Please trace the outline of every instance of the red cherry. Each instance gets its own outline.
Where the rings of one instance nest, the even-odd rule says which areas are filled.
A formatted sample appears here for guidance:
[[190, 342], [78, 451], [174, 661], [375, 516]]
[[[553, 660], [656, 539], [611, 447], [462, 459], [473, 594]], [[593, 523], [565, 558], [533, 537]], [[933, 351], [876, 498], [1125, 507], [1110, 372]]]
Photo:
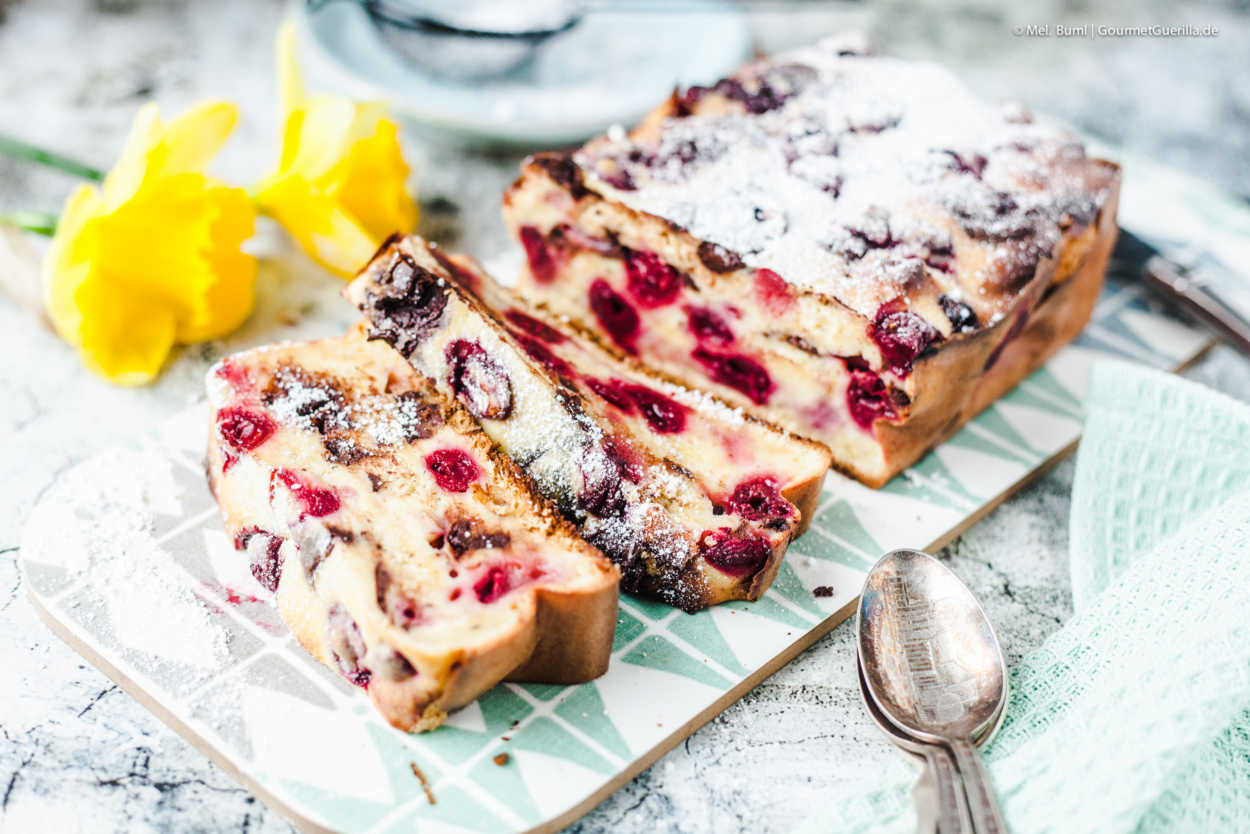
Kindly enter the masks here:
[[627, 286], [634, 297], [644, 308], [657, 308], [673, 302], [681, 291], [683, 282], [680, 274], [672, 267], [667, 264], [654, 252], [627, 250], [625, 256], [625, 268], [627, 276]]
[[471, 484], [481, 476], [481, 470], [471, 456], [458, 449], [441, 449], [433, 452], [425, 457], [425, 463], [428, 470], [433, 474], [436, 481], [441, 488], [450, 492], [459, 493], [465, 492]]
[[555, 278], [557, 267], [555, 259], [542, 234], [537, 228], [530, 226], [525, 226], [520, 229], [520, 238], [526, 253], [530, 273], [539, 284], [550, 284]]
[[222, 439], [232, 447], [241, 452], [251, 451], [260, 446], [273, 435], [277, 427], [275, 422], [263, 413], [240, 407], [229, 407], [221, 410], [217, 416], [217, 428]]
[[640, 320], [636, 310], [602, 278], [596, 278], [588, 288], [589, 305], [600, 326], [617, 345], [631, 355], [637, 353], [636, 342], [640, 329]]
[[277, 469], [272, 473], [270, 490], [272, 495], [274, 480], [278, 481], [285, 486], [301, 507], [305, 516], [322, 517], [336, 512], [340, 507], [340, 500], [333, 489], [315, 486], [307, 482], [297, 473], [289, 469]]
[[479, 601], [484, 604], [495, 601], [511, 590], [510, 580], [506, 568], [500, 565], [492, 565], [474, 585], [474, 591]]

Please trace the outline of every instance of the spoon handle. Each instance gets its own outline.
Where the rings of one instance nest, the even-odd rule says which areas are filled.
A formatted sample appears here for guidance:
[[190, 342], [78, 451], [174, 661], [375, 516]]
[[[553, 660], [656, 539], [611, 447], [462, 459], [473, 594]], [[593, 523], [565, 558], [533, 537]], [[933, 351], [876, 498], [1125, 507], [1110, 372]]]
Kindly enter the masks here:
[[969, 739], [951, 739], [949, 743], [956, 767], [962, 779], [972, 819], [973, 829], [977, 834], [1007, 834], [1008, 830], [1003, 820], [997, 801], [978, 756]]
[[945, 747], [938, 745], [925, 745], [924, 755], [935, 782], [937, 805], [937, 834], [970, 834], [974, 831], [966, 798], [959, 788], [956, 770], [950, 754]]

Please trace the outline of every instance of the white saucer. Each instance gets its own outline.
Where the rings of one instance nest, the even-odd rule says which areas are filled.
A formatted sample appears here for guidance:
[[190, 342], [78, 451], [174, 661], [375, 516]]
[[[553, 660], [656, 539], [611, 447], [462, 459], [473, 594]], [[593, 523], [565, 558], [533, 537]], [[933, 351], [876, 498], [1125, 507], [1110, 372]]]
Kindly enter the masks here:
[[302, 58], [315, 86], [327, 86], [356, 97], [385, 99], [398, 115], [472, 140], [540, 146], [577, 143], [615, 123], [631, 124], [663, 100], [676, 84], [710, 83], [727, 74], [748, 57], [750, 40], [744, 16], [733, 4], [717, 0], [684, 1], [681, 14], [660, 12], [654, 0], [618, 0], [612, 11], [591, 11], [571, 30], [556, 35], [537, 48], [532, 59], [508, 76], [479, 80], [461, 80], [436, 76], [401, 55], [386, 42], [365, 10], [355, 2], [328, 2], [314, 10], [301, 1], [292, 5]]

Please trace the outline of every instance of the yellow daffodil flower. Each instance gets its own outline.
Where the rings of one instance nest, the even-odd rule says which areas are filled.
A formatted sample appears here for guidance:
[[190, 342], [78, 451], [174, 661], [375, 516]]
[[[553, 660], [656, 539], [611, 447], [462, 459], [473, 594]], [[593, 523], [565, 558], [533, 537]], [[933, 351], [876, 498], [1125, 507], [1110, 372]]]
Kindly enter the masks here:
[[278, 34], [278, 59], [284, 118], [281, 154], [278, 169], [254, 189], [257, 204], [287, 229], [310, 256], [334, 272], [349, 277], [357, 272], [390, 233], [411, 231], [417, 222], [417, 208], [405, 187], [410, 171], [402, 156], [396, 124], [388, 119], [382, 103], [353, 101], [335, 95], [307, 95], [296, 60], [294, 31], [288, 23]]
[[246, 191], [210, 178], [202, 172], [234, 127], [237, 109], [225, 102], [208, 102], [165, 125], [155, 105], [144, 106], [137, 114], [121, 158], [100, 187], [82, 185], [69, 197], [44, 263], [43, 278], [46, 308], [59, 334], [78, 349], [88, 367], [118, 384], [144, 384], [156, 376], [175, 344], [198, 342], [223, 336], [238, 327], [252, 310], [256, 261], [240, 247], [254, 232], [255, 210]]

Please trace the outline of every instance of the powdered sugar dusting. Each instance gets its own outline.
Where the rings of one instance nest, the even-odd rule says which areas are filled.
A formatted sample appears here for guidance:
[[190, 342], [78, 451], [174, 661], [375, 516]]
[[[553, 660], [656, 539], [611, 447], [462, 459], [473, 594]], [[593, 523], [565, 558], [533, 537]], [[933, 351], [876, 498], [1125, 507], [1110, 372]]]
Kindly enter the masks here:
[[[956, 289], [955, 279], [943, 269], [922, 266], [934, 252], [950, 251], [946, 225], [952, 220], [985, 246], [1028, 237], [1043, 254], [1054, 247], [1064, 215], [1086, 223], [1102, 200], [1078, 142], [1061, 130], [1032, 124], [1021, 109], [1005, 110], [980, 103], [950, 74], [933, 64], [844, 54], [833, 45], [798, 50], [747, 70], [712, 90], [743, 104], [750, 112], [668, 119], [656, 139], [635, 142], [614, 133], [587, 146], [577, 158], [601, 190], [630, 207], [671, 220], [696, 236], [738, 252], [749, 266], [771, 268], [792, 283], [836, 297], [865, 315], [925, 275], [943, 291]], [[686, 94], [694, 109], [699, 96]]]
[[158, 531], [183, 512], [171, 461], [159, 453], [123, 449], [108, 451], [76, 467], [57, 482], [32, 514], [21, 546], [26, 560], [63, 569], [70, 578], [78, 577], [109, 589], [107, 615], [121, 644], [158, 657], [199, 668], [217, 668], [226, 656], [226, 635], [213, 620], [207, 607], [190, 591], [191, 582], [160, 543]]

